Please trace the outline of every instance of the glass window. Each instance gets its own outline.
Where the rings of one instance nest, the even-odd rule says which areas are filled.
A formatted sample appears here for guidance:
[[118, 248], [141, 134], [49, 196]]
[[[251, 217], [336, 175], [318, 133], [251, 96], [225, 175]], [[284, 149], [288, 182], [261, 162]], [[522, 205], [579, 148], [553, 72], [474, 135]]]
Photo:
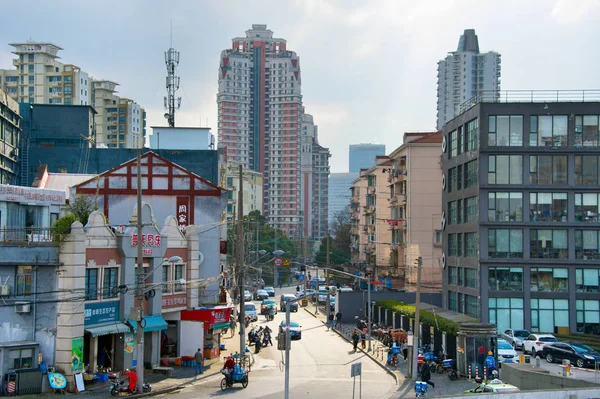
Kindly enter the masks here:
[[466, 142], [466, 151], [475, 150], [477, 149], [478, 127], [478, 119], [476, 118], [467, 123], [466, 128], [467, 133]]
[[463, 206], [463, 200], [460, 199], [456, 201], [456, 214], [457, 224], [459, 224], [463, 223], [463, 219], [464, 211], [462, 204]]
[[98, 300], [98, 268], [87, 268], [86, 271], [85, 280], [85, 284], [86, 300]]
[[599, 288], [600, 284], [600, 269], [576, 269], [575, 273], [576, 281], [576, 290], [579, 292], [600, 292]]
[[488, 195], [488, 221], [523, 221], [523, 201], [521, 192], [490, 192]]
[[462, 189], [463, 175], [463, 165], [458, 165], [456, 168], [456, 191], [458, 191]]
[[568, 268], [530, 268], [531, 288], [532, 291], [568, 292]]
[[460, 286], [464, 286], [464, 268], [458, 268], [458, 285]]
[[541, 116], [531, 116], [530, 125], [530, 146], [561, 147], [568, 145], [567, 139], [568, 135], [568, 116], [564, 115], [545, 115]]
[[457, 190], [457, 168], [450, 168], [449, 171], [448, 188], [448, 192], [452, 192]]
[[162, 280], [163, 282], [162, 286], [163, 292], [165, 294], [170, 294], [171, 292], [171, 280], [170, 265], [167, 265], [163, 264], [162, 269]]
[[576, 300], [577, 326], [577, 333], [600, 335], [600, 301], [596, 300]]
[[18, 296], [31, 295], [32, 275], [32, 266], [17, 266], [16, 283], [16, 295]]
[[574, 145], [580, 147], [596, 147], [600, 146], [599, 133], [599, 119], [598, 115], [580, 115], [575, 117], [575, 124]]
[[531, 299], [531, 322], [533, 332], [555, 333], [555, 327], [569, 327], [569, 318], [568, 299]]
[[467, 198], [463, 201], [465, 202], [465, 218], [464, 222], [466, 223], [477, 222], [478, 210], [478, 197], [476, 196], [474, 197]]
[[478, 233], [471, 232], [473, 233], [465, 233], [465, 256], [468, 257], [478, 257]]
[[449, 207], [448, 211], [449, 215], [449, 218], [448, 225], [457, 224], [457, 201], [452, 201], [449, 203]]
[[522, 176], [523, 172], [522, 159], [522, 155], [490, 155], [488, 159], [488, 184], [522, 184]]
[[491, 258], [523, 258], [523, 229], [488, 229], [488, 256]]
[[488, 279], [489, 289], [493, 291], [523, 291], [523, 269], [519, 267], [490, 267], [488, 271]]
[[488, 133], [488, 146], [523, 146], [523, 116], [517, 115], [512, 115], [510, 116], [490, 116], [490, 127]]
[[466, 268], [465, 271], [465, 275], [466, 287], [471, 288], [477, 289], [478, 286], [477, 281], [477, 270], [472, 268]]
[[461, 233], [457, 233], [457, 255], [458, 257], [462, 257], [463, 255], [463, 247], [464, 249], [463, 242], [463, 234]]
[[185, 289], [184, 286], [180, 281], [184, 279], [183, 270], [184, 272], [184, 265], [180, 264], [176, 264], [178, 265], [175, 265], [175, 291], [180, 292], [178, 291], [182, 291]]
[[450, 155], [449, 159], [454, 158], [458, 155], [458, 138], [457, 131], [455, 130], [449, 134], [450, 136]]
[[530, 156], [530, 183], [543, 185], [560, 184], [567, 184], [567, 156]]
[[458, 311], [457, 300], [457, 292], [449, 291], [448, 292], [448, 300], [449, 310], [456, 312]]
[[104, 268], [103, 285], [103, 297], [104, 299], [116, 297], [118, 293], [113, 293], [113, 287], [118, 287], [117, 278], [118, 272], [118, 268]]
[[600, 259], [600, 230], [575, 230], [575, 243], [576, 259], [589, 260], [595, 260]]
[[30, 72], [30, 73], [34, 72], [34, 66], [33, 64], [29, 64], [28, 67], [28, 72]]
[[533, 229], [530, 232], [530, 258], [567, 259], [568, 255], [568, 249], [567, 230]]
[[524, 302], [522, 298], [488, 298], [489, 322], [497, 325], [497, 331], [504, 331], [510, 328], [517, 329], [523, 329], [524, 325], [524, 313], [523, 308]]
[[478, 183], [477, 159], [464, 164], [464, 187], [465, 189], [476, 186]]
[[575, 156], [575, 184], [582, 185], [598, 185], [598, 177], [599, 175], [598, 170], [599, 164], [598, 160], [598, 156], [594, 155], [595, 156]]
[[33, 349], [15, 349], [13, 350], [9, 350], [9, 360], [8, 367], [13, 369], [32, 368], [33, 366]]
[[448, 256], [457, 256], [457, 239], [456, 234], [448, 234]]
[[448, 284], [453, 285], [457, 285], [457, 277], [458, 279], [457, 268], [455, 267], [449, 267], [448, 270]]
[[465, 314], [466, 314], [472, 317], [477, 318], [478, 316], [478, 299], [476, 296], [466, 295], [465, 293]]
[[597, 223], [599, 220], [598, 214], [600, 213], [600, 193], [575, 193], [575, 221]]
[[567, 222], [567, 193], [530, 193], [530, 221], [535, 222], [543, 221], [550, 222]]

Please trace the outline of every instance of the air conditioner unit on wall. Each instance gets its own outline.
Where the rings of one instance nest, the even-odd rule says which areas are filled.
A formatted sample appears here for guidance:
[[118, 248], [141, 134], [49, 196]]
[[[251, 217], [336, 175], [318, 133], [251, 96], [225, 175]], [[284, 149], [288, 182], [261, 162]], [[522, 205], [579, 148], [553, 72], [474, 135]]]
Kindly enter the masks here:
[[31, 309], [31, 305], [27, 303], [19, 303], [15, 305], [15, 312], [18, 313], [30, 313]]
[[8, 296], [10, 294], [10, 290], [8, 285], [0, 285], [0, 296]]

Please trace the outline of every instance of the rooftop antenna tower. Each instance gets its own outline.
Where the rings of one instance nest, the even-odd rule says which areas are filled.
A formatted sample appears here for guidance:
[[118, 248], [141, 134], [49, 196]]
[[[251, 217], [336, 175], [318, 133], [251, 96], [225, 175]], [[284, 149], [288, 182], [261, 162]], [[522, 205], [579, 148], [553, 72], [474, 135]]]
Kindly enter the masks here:
[[181, 107], [181, 97], [176, 97], [176, 92], [179, 88], [180, 82], [180, 78], [176, 74], [176, 68], [179, 63], [179, 57], [180, 53], [173, 48], [172, 39], [172, 20], [171, 23], [171, 45], [169, 49], [165, 54], [165, 62], [167, 69], [166, 86], [167, 92], [167, 96], [164, 97], [164, 107], [168, 112], [163, 115], [168, 121], [169, 127], [175, 127], [175, 112]]

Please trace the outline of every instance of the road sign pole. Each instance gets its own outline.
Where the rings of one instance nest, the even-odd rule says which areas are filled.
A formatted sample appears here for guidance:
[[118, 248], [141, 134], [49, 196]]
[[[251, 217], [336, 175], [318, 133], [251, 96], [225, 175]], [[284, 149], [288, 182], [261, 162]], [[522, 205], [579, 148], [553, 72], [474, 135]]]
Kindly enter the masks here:
[[355, 397], [355, 386], [356, 376], [354, 376], [353, 379], [353, 394], [352, 398], [354, 399]]
[[362, 399], [362, 371], [359, 377], [359, 398]]

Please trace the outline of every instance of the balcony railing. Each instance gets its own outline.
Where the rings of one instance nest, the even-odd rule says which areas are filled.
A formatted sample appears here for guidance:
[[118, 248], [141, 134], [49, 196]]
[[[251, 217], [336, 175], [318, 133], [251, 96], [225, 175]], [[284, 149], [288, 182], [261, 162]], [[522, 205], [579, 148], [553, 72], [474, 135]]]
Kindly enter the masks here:
[[0, 230], [0, 244], [41, 244], [54, 245], [52, 230], [52, 228], [22, 227], [2, 227]]

